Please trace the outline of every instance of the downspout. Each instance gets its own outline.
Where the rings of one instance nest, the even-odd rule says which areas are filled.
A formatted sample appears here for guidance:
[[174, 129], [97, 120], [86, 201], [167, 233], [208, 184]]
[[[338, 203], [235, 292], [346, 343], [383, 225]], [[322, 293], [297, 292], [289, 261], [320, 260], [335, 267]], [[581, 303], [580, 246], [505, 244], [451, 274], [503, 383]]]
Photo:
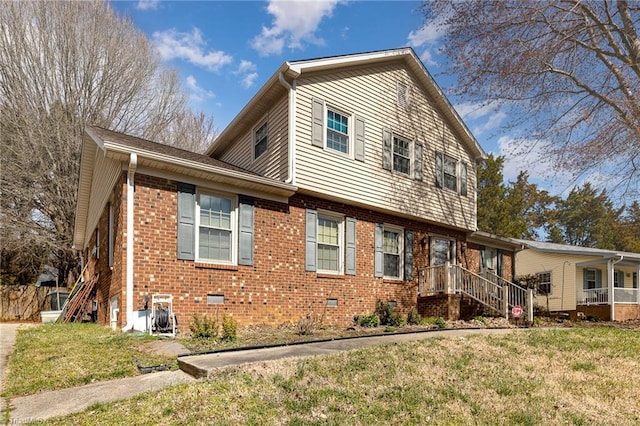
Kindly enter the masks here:
[[283, 72], [279, 72], [279, 81], [288, 91], [288, 139], [288, 176], [284, 183], [286, 183], [295, 185], [296, 180], [295, 171], [295, 167], [296, 153], [295, 149], [296, 131], [295, 123], [296, 109], [296, 79], [294, 79], [290, 85], [285, 78]]
[[127, 331], [133, 329], [133, 292], [134, 270], [134, 195], [135, 183], [134, 179], [137, 166], [137, 153], [131, 153], [127, 175], [127, 242], [126, 265], [126, 324], [121, 331]]
[[615, 299], [614, 276], [614, 265], [620, 262], [624, 259], [624, 256], [620, 255], [618, 260], [610, 259], [608, 261], [608, 277], [610, 308], [610, 313], [611, 321], [615, 321]]

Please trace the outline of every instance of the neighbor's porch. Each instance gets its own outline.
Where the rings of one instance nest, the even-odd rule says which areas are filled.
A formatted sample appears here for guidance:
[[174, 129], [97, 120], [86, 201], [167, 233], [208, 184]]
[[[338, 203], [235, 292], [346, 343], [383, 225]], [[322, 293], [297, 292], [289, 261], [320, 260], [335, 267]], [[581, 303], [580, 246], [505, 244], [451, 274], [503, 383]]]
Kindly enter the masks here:
[[634, 259], [626, 259], [622, 256], [618, 256], [607, 259], [576, 264], [576, 282], [582, 282], [581, 286], [576, 286], [576, 310], [587, 316], [593, 316], [603, 320], [624, 320], [640, 318], [640, 291], [638, 284], [638, 276], [640, 276], [640, 263]]

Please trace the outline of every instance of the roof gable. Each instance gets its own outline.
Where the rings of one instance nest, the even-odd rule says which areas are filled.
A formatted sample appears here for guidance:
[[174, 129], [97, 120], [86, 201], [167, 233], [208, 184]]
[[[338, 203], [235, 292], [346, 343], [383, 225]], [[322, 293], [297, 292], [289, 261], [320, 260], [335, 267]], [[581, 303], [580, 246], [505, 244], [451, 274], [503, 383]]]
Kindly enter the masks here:
[[[274, 97], [283, 96], [286, 92], [285, 85], [303, 74], [312, 73], [334, 72], [349, 67], [379, 64], [387, 62], [402, 61], [407, 68], [414, 74], [424, 90], [433, 100], [435, 105], [454, 130], [465, 146], [476, 160], [485, 158], [486, 154], [468, 128], [444, 94], [431, 75], [411, 48], [396, 49], [296, 61], [284, 63], [273, 75], [210, 146], [205, 154], [213, 156], [222, 152], [264, 113], [264, 107], [270, 103]], [[282, 79], [287, 79], [285, 83], [281, 82]]]

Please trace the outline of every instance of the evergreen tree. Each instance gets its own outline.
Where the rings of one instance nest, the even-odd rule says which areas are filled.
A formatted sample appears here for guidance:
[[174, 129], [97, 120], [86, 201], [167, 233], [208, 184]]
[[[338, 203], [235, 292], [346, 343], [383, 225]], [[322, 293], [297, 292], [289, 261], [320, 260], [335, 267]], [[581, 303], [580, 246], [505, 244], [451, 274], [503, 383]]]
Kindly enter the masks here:
[[634, 201], [630, 206], [626, 208], [624, 215], [622, 215], [616, 227], [616, 248], [620, 250], [631, 252], [640, 253], [640, 204], [638, 201]]
[[506, 192], [502, 170], [504, 165], [504, 157], [500, 156], [496, 157], [492, 154], [489, 154], [487, 159], [478, 167], [477, 176], [478, 183], [477, 212], [477, 225], [479, 230], [499, 235], [504, 227], [503, 209]]
[[[619, 218], [624, 208], [615, 209], [605, 190], [599, 192], [587, 182], [581, 187], [577, 187], [572, 190], [565, 200], [559, 200], [556, 204], [553, 221], [547, 226], [550, 233], [556, 226], [559, 230], [564, 243], [577, 246], [610, 249], [616, 249], [616, 230]], [[557, 233], [552, 236], [557, 239]]]

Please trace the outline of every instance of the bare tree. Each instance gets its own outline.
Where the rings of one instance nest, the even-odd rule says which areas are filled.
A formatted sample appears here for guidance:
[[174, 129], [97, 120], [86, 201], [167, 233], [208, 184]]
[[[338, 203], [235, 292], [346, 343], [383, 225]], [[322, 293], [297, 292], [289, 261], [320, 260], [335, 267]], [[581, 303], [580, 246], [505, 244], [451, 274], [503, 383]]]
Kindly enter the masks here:
[[553, 1], [523, 0], [514, 1], [492, 0], [453, 2], [446, 0], [433, 0], [424, 4], [427, 26], [435, 26], [444, 33], [443, 50], [450, 60], [448, 71], [459, 75], [455, 92], [469, 100], [500, 104], [509, 111], [510, 125], [525, 125], [522, 140], [539, 140], [544, 146], [543, 152], [558, 166], [577, 175], [586, 172], [604, 172], [619, 180], [618, 194], [634, 197], [639, 194], [640, 168], [640, 43], [638, 36], [638, 22], [640, 18], [640, 3], [620, 1], [584, 0], [557, 0]]
[[161, 143], [178, 147], [187, 150], [199, 153], [204, 153], [214, 140], [218, 133], [215, 127], [213, 117], [200, 112], [195, 112], [191, 110], [186, 110], [175, 117], [159, 136], [157, 141]]
[[126, 18], [116, 15], [106, 2], [94, 1], [85, 2], [0, 2], [0, 118], [1, 166], [0, 228], [3, 247], [15, 251], [28, 250], [32, 247], [44, 247], [52, 263], [58, 268], [63, 280], [78, 262], [71, 248], [82, 132], [85, 124], [94, 124], [151, 139], [159, 139], [175, 120], [190, 114], [186, 107], [186, 94], [182, 91], [176, 72], [163, 67], [157, 54], [145, 36]]

